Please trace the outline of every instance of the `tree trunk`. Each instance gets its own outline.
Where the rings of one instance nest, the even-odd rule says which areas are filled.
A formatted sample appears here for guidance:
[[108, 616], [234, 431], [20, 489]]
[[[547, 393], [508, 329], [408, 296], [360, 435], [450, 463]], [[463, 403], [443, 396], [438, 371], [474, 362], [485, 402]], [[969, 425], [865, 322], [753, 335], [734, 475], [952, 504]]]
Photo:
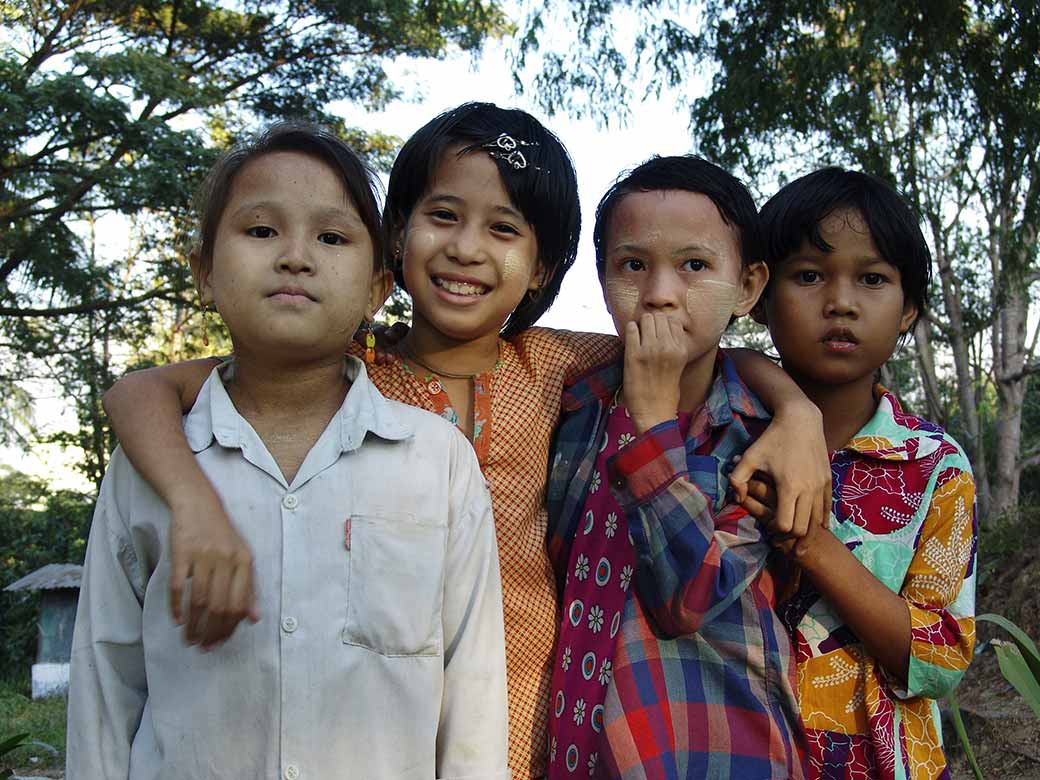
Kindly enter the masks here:
[[999, 349], [994, 349], [994, 375], [996, 379], [997, 401], [995, 468], [991, 510], [994, 517], [1017, 514], [1019, 500], [1019, 486], [1022, 467], [1021, 459], [1022, 413], [1029, 378], [1026, 368], [1027, 347], [1026, 338], [1026, 323], [1029, 307], [1028, 290], [1017, 284], [1015, 289], [1008, 289], [1005, 305], [998, 315], [997, 325], [1001, 331]]

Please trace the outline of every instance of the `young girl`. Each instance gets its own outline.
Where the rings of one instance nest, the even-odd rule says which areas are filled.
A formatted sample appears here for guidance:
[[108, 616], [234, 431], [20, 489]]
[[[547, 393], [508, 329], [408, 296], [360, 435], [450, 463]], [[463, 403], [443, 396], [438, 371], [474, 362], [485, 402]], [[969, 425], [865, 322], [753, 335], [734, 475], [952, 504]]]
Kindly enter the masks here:
[[[563, 382], [618, 353], [615, 337], [531, 328], [554, 300], [577, 251], [580, 220], [575, 175], [567, 153], [558, 139], [528, 113], [471, 102], [434, 118], [406, 142], [392, 169], [383, 216], [396, 278], [413, 296], [413, 325], [390, 364], [371, 367], [373, 382], [388, 396], [437, 413], [456, 423], [470, 438], [491, 491], [502, 572], [509, 702], [510, 766], [516, 779], [544, 774], [549, 681], [557, 620], [556, 586], [545, 549], [546, 525], [543, 502], [551, 434], [558, 419]], [[110, 393], [105, 403], [128, 454], [171, 507], [183, 550], [180, 574], [192, 573], [193, 616], [206, 614], [201, 605], [212, 605], [206, 639], [228, 633], [248, 605], [249, 555], [186, 451], [177, 424], [183, 403], [193, 399], [208, 363], [164, 367], [123, 378]], [[805, 439], [813, 417], [776, 378], [777, 367], [759, 364], [755, 386], [778, 411], [779, 444], [749, 452], [740, 465], [746, 480], [757, 465], [784, 483], [784, 501], [801, 509], [801, 520], [826, 477], [826, 467], [792, 463], [785, 455], [793, 438]], [[201, 637], [203, 626], [189, 618], [189, 637]], [[411, 478], [404, 472], [385, 476], [393, 485]]]
[[[896, 398], [875, 383], [876, 374], [925, 308], [931, 257], [916, 219], [899, 195], [880, 179], [829, 167], [790, 183], [762, 208], [771, 281], [758, 316], [767, 325], [787, 371], [822, 411], [835, 488], [830, 526], [814, 525], [797, 544], [784, 543], [801, 571], [801, 581], [780, 609], [796, 643], [801, 708], [810, 746], [811, 776], [818, 778], [948, 778], [936, 701], [956, 685], [973, 656], [976, 540], [974, 488], [970, 465], [959, 445], [937, 425], [903, 412]], [[753, 483], [755, 497], [764, 498], [763, 485]]]
[[[358, 325], [382, 305], [391, 285], [382, 264], [381, 233], [369, 172], [346, 145], [325, 131], [287, 123], [234, 150], [215, 166], [203, 191], [198, 244], [190, 259], [201, 297], [221, 314], [231, 335], [236, 356], [210, 373], [182, 427], [189, 447], [254, 552], [260, 573], [259, 608], [278, 618], [237, 634], [215, 652], [201, 655], [181, 643], [165, 609], [170, 565], [167, 510], [117, 450], [102, 485], [91, 533], [73, 643], [67, 755], [68, 778], [367, 777], [507, 777], [507, 714], [500, 582], [490, 501], [470, 445], [458, 431], [433, 415], [383, 398], [368, 380], [363, 363], [343, 353]], [[382, 489], [382, 477], [395, 471], [409, 478], [390, 493]]]

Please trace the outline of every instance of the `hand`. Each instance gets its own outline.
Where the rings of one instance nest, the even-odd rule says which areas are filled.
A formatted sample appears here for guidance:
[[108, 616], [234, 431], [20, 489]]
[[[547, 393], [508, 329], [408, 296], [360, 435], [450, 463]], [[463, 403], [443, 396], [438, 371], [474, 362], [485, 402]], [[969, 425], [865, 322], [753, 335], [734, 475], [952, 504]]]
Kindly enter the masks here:
[[[382, 323], [372, 323], [370, 327], [371, 331], [376, 337], [376, 344], [375, 349], [376, 357], [375, 361], [376, 365], [383, 365], [393, 362], [393, 354], [396, 350], [396, 346], [402, 341], [409, 331], [409, 324], [399, 321], [388, 327]], [[354, 340], [360, 347], [367, 347], [365, 340], [366, 335], [363, 329], [359, 329], [355, 334]]]
[[680, 381], [688, 360], [688, 341], [681, 323], [661, 313], [643, 314], [638, 324], [634, 321], [627, 323], [624, 335], [624, 395], [625, 403], [638, 434], [676, 416], [680, 397]]
[[174, 620], [179, 625], [185, 625], [184, 607], [187, 583], [190, 579], [190, 593], [185, 635], [188, 644], [200, 644], [204, 650], [212, 649], [230, 637], [240, 621], [245, 618], [254, 623], [260, 621], [256, 606], [253, 554], [248, 545], [231, 523], [218, 496], [212, 490], [193, 496], [171, 510], [170, 536], [171, 562], [170, 589], [170, 605]]
[[[822, 427], [822, 416], [817, 408], [808, 401], [779, 409], [772, 423], [756, 442], [743, 453], [729, 478], [738, 500], [753, 516], [760, 517], [746, 502], [749, 496], [749, 484], [757, 472], [767, 475], [775, 491], [772, 501], [772, 517], [766, 526], [775, 533], [792, 538], [800, 538], [808, 533], [810, 524], [827, 527], [832, 499], [830, 462]], [[763, 502], [761, 490], [751, 499], [768, 507], [770, 502]], [[806, 453], [800, 457], [792, 457], [791, 452]]]

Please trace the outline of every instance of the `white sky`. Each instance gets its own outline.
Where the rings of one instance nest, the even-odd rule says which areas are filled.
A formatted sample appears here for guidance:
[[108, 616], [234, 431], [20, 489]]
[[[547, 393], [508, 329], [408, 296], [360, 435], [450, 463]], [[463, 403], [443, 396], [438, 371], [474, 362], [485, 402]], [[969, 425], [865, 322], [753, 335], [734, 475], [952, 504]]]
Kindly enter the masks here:
[[[663, 99], [633, 106], [627, 127], [600, 128], [593, 120], [572, 120], [561, 114], [549, 119], [527, 99], [515, 95], [507, 59], [508, 41], [488, 43], [476, 62], [468, 55], [456, 55], [444, 60], [401, 60], [389, 69], [392, 77], [407, 95], [419, 95], [420, 99], [395, 103], [379, 113], [361, 112], [349, 105], [338, 106], [349, 124], [390, 133], [405, 139], [435, 115], [465, 101], [478, 100], [530, 111], [559, 136], [568, 149], [576, 166], [583, 217], [581, 242], [578, 260], [565, 279], [559, 298], [538, 324], [575, 330], [613, 332], [612, 322], [604, 306], [596, 273], [591, 238], [596, 202], [618, 174], [654, 154], [682, 154], [691, 151], [685, 110]], [[56, 488], [93, 490], [84, 478], [71, 469], [81, 455], [75, 447], [63, 450], [55, 445], [37, 445], [29, 455], [16, 448], [0, 448], [0, 463], [41, 478]], [[36, 424], [47, 433], [76, 425], [67, 403], [43, 385], [32, 388], [37, 399]], [[101, 236], [102, 251], [123, 252], [126, 232], [120, 229]]]

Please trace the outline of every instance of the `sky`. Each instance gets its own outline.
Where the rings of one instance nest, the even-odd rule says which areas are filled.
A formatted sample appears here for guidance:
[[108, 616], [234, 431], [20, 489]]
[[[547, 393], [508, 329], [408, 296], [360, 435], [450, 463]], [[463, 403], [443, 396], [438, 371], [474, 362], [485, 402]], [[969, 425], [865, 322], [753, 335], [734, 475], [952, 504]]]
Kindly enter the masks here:
[[[467, 54], [455, 54], [443, 60], [402, 59], [388, 67], [390, 74], [409, 99], [393, 103], [381, 112], [364, 112], [348, 104], [333, 104], [333, 110], [343, 115], [349, 124], [393, 134], [405, 139], [440, 112], [470, 100], [486, 101], [530, 111], [562, 140], [575, 162], [583, 217], [579, 258], [565, 279], [558, 299], [538, 323], [549, 327], [614, 333], [612, 322], [605, 309], [596, 273], [591, 239], [596, 202], [618, 175], [653, 155], [690, 153], [692, 146], [687, 128], [687, 112], [666, 97], [632, 106], [626, 127], [600, 128], [593, 119], [573, 120], [561, 114], [548, 118], [529, 98], [516, 96], [508, 63], [508, 41], [490, 41], [476, 60]], [[76, 448], [62, 449], [56, 445], [36, 445], [30, 455], [16, 448], [0, 448], [0, 463], [43, 479], [53, 487], [92, 491], [93, 486], [70, 467], [80, 458]], [[54, 390], [41, 385], [31, 389], [37, 399], [36, 422], [45, 434], [76, 425], [70, 409]], [[124, 250], [126, 231], [114, 230], [101, 237], [102, 251], [119, 252]]]

